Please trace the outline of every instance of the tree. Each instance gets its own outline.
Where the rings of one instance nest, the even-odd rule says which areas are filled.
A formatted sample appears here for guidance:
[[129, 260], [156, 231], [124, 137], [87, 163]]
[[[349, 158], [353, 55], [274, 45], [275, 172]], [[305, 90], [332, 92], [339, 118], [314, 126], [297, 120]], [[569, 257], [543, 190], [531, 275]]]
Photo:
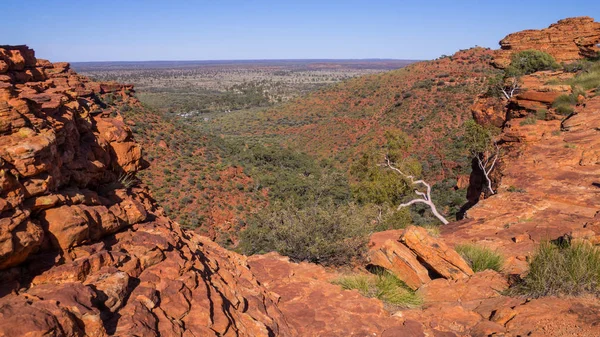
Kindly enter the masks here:
[[494, 134], [490, 128], [486, 128], [478, 124], [474, 120], [465, 121], [465, 137], [472, 156], [476, 159], [484, 177], [486, 180], [488, 189], [491, 194], [496, 194], [492, 187], [490, 176], [491, 173], [496, 166], [497, 161], [500, 155], [500, 150], [498, 144], [493, 140]]
[[526, 50], [515, 53], [511, 56], [511, 63], [506, 69], [507, 77], [513, 77], [527, 75], [534, 73], [538, 71], [559, 69], [560, 65], [555, 60], [553, 56], [545, 52], [531, 49], [532, 50]]
[[500, 95], [507, 100], [510, 100], [514, 95], [520, 91], [521, 87], [520, 76], [518, 75], [507, 77], [505, 73], [500, 72], [489, 79], [489, 89], [492, 95]]
[[505, 99], [509, 100], [521, 90], [521, 77], [527, 75], [544, 70], [553, 70], [561, 67], [550, 54], [537, 50], [525, 50], [513, 54], [509, 65], [504, 71], [500, 71], [490, 78], [489, 82], [491, 94], [501, 94]]
[[407, 207], [416, 203], [421, 203], [425, 204], [430, 207], [433, 214], [444, 224], [450, 223], [438, 212], [436, 207], [431, 198], [431, 186], [422, 179], [416, 180], [414, 176], [406, 174], [392, 164], [388, 156], [386, 156], [386, 166], [401, 175], [403, 178], [408, 179], [413, 186], [423, 185], [426, 189], [426, 192], [419, 191], [419, 189], [415, 187], [414, 192], [422, 198], [417, 198], [405, 203], [403, 203], [398, 206], [398, 210]]

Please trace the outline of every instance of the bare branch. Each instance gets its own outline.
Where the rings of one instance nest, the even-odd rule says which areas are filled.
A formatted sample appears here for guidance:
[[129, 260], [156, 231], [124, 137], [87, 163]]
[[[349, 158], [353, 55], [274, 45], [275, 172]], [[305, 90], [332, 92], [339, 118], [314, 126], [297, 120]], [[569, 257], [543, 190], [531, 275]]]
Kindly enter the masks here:
[[418, 185], [420, 184], [425, 186], [428, 192], [422, 192], [417, 189], [414, 190], [415, 193], [423, 198], [417, 198], [405, 203], [399, 205], [398, 210], [405, 207], [418, 203], [423, 203], [429, 206], [432, 212], [444, 225], [449, 223], [437, 210], [436, 206], [431, 200], [431, 186], [423, 180], [415, 180], [413, 176], [404, 173], [399, 169], [392, 165], [392, 164], [387, 156], [386, 157], [387, 168], [388, 167], [401, 175], [406, 178], [410, 180], [412, 185]]

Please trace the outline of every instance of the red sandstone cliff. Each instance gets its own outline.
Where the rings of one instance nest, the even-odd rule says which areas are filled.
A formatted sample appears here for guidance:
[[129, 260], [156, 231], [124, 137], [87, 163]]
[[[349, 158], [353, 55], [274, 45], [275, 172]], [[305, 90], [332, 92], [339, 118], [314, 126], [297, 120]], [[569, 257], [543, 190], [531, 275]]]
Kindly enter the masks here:
[[114, 84], [94, 83], [74, 73], [66, 62], [53, 64], [34, 57], [33, 51], [24, 46], [0, 47], [0, 336], [83, 336], [102, 336], [112, 334], [127, 336], [179, 335], [293, 335], [292, 331], [276, 306], [277, 298], [259, 285], [247, 266], [245, 257], [226, 251], [204, 238], [188, 234], [164, 216], [143, 187], [128, 186], [127, 180], [144, 166], [139, 145], [133, 141], [130, 130], [112, 107], [102, 104], [102, 95], [109, 92], [121, 94], [127, 104], [137, 104], [128, 94], [132, 87]]
[[498, 52], [495, 64], [502, 67], [507, 66], [510, 62], [510, 58], [513, 53], [530, 49], [540, 50], [551, 54], [559, 63], [564, 62], [568, 63], [586, 57], [595, 57], [600, 50], [600, 23], [594, 21], [594, 19], [589, 17], [576, 17], [561, 20], [545, 29], [537, 30], [526, 30], [508, 35], [500, 41], [501, 50]]

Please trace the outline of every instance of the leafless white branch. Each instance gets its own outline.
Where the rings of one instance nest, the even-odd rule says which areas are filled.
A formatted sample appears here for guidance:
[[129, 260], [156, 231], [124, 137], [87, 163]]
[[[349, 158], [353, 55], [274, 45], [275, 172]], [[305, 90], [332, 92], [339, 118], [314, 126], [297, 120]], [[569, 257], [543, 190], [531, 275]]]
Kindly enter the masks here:
[[421, 198], [417, 198], [405, 203], [399, 205], [398, 210], [404, 207], [407, 207], [416, 203], [423, 203], [429, 206], [433, 214], [444, 224], [450, 223], [438, 212], [436, 207], [431, 198], [431, 186], [423, 180], [417, 180], [411, 175], [406, 174], [392, 164], [386, 155], [386, 166], [408, 179], [409, 179], [412, 185], [422, 185], [426, 187], [426, 192], [419, 191], [418, 188], [414, 190], [415, 194], [421, 196]]

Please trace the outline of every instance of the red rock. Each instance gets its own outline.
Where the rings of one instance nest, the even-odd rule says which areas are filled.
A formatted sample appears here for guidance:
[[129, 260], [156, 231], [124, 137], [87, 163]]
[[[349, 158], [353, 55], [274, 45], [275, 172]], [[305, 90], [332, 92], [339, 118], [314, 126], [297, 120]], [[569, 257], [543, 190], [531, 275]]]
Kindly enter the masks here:
[[513, 53], [525, 50], [532, 49], [540, 50], [550, 54], [559, 62], [572, 62], [585, 57], [595, 56], [600, 49], [598, 45], [600, 42], [600, 23], [594, 22], [594, 19], [587, 17], [578, 17], [561, 20], [547, 28], [539, 30], [527, 30], [511, 34], [504, 38], [500, 43], [501, 49], [497, 54], [494, 62], [498, 65], [504, 67], [510, 63], [510, 58]]
[[494, 97], [488, 97], [484, 95], [479, 95], [471, 107], [471, 112], [474, 120], [481, 125], [492, 125], [498, 127], [502, 127], [506, 119], [505, 103], [501, 99]]
[[505, 325], [512, 319], [517, 315], [517, 311], [514, 310], [509, 307], [504, 307], [497, 310], [493, 313], [491, 317], [491, 321], [492, 321], [499, 324], [503, 326]]
[[0, 220], [0, 270], [20, 264], [28, 258], [31, 254], [36, 252], [41, 245], [44, 238], [44, 233], [41, 227], [27, 218], [27, 213], [14, 214], [10, 217], [3, 216]]
[[430, 268], [445, 278], [452, 279], [461, 279], [473, 275], [473, 271], [461, 256], [439, 239], [431, 237], [424, 228], [415, 226], [407, 227], [399, 240], [416, 254], [418, 258], [426, 264]]
[[467, 279], [454, 280], [440, 279], [435, 279], [421, 287], [418, 292], [426, 303], [445, 302], [458, 302], [465, 303], [499, 297], [503, 291], [508, 288], [508, 282], [502, 275], [492, 270], [485, 270], [485, 271], [477, 273]]
[[390, 271], [410, 287], [415, 290], [431, 280], [426, 269], [417, 259], [417, 255], [408, 248], [399, 242], [400, 237], [404, 231], [400, 230], [375, 233], [371, 237], [369, 245], [368, 258], [370, 264], [382, 267]]

